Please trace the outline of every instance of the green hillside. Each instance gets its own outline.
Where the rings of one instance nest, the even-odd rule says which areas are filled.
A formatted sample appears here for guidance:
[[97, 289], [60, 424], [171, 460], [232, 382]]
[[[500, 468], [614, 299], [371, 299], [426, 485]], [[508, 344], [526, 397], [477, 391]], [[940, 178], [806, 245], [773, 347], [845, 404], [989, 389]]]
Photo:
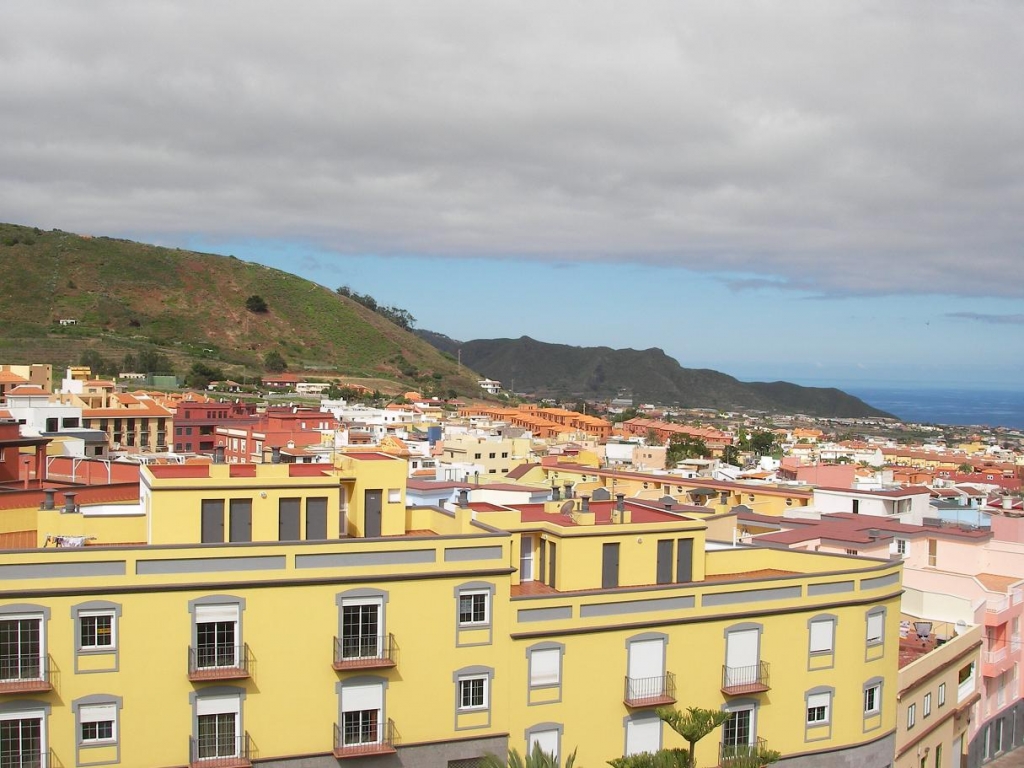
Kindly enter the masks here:
[[[358, 303], [327, 288], [291, 274], [231, 257], [169, 249], [122, 240], [0, 224], [0, 363], [48, 362], [60, 367], [78, 362], [86, 349], [118, 362], [127, 354], [154, 351], [167, 356], [180, 376], [196, 361], [224, 368], [232, 376], [262, 374], [266, 354], [277, 351], [291, 370], [331, 371], [344, 381], [359, 381], [388, 392], [414, 388], [432, 392], [480, 393], [474, 375], [418, 337]], [[256, 295], [265, 300], [267, 312], [248, 311], [247, 298]], [[76, 325], [60, 326], [59, 319], [75, 319]]]
[[540, 342], [528, 337], [457, 342], [443, 335], [422, 331], [421, 335], [443, 350], [461, 349], [461, 361], [483, 375], [499, 380], [507, 387], [538, 396], [609, 398], [625, 392], [631, 394], [635, 401], [726, 410], [759, 410], [831, 417], [891, 416], [838, 389], [805, 387], [785, 382], [747, 383], [713, 370], [684, 368], [660, 349], [637, 350], [602, 347], [578, 347]]

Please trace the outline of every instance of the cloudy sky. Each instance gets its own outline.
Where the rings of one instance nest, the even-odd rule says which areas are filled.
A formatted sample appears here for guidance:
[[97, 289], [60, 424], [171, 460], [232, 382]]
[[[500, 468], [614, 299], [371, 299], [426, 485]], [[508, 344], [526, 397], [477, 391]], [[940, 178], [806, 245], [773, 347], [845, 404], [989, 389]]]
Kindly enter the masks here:
[[747, 379], [788, 379], [805, 383], [1020, 384], [1024, 376], [1024, 5], [1018, 2], [591, 2], [165, 2], [78, 3], [6, 0], [0, 11], [0, 220], [212, 251], [277, 266], [333, 287], [345, 285], [412, 312], [420, 325], [461, 339], [526, 335], [561, 343], [664, 349], [687, 366], [713, 367]]

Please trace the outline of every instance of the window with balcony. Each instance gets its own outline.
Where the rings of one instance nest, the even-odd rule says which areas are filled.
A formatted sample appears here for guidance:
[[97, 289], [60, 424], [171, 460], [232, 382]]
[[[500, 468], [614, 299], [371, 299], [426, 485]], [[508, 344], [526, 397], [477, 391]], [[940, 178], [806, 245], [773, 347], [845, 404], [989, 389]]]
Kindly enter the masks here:
[[13, 693], [18, 692], [47, 691], [51, 689], [49, 660], [46, 651], [46, 624], [49, 617], [49, 610], [41, 606], [29, 605], [11, 605], [0, 609], [0, 692]]
[[976, 671], [974, 661], [958, 670], [958, 704], [962, 703], [974, 693], [976, 685]]
[[381, 667], [392, 666], [396, 663], [394, 638], [385, 629], [385, 605], [387, 601], [387, 592], [369, 589], [355, 589], [340, 594], [335, 598], [339, 608], [339, 633], [335, 642], [334, 665], [336, 669], [355, 667]]
[[630, 707], [646, 707], [666, 705], [675, 702], [675, 684], [674, 675], [666, 670], [666, 648], [668, 641], [668, 636], [662, 633], [645, 633], [627, 639], [627, 676], [625, 682], [624, 703]]
[[244, 608], [244, 601], [240, 598], [232, 598], [225, 595], [190, 601], [190, 609], [193, 614], [193, 643], [189, 655], [189, 675], [191, 680], [229, 679], [249, 676], [249, 652], [241, 637], [241, 614]]
[[22, 701], [0, 706], [0, 763], [6, 768], [44, 768], [47, 764], [48, 750], [47, 746], [46, 723], [50, 705], [37, 705], [33, 702]]
[[726, 657], [722, 675], [722, 692], [728, 695], [763, 692], [770, 689], [768, 664], [760, 659], [760, 637], [764, 626], [754, 623], [745, 623], [731, 626], [725, 630], [726, 650]]
[[361, 676], [348, 679], [339, 684], [340, 708], [339, 722], [335, 734], [334, 754], [337, 758], [389, 753], [394, 751], [394, 727], [385, 717], [385, 694], [388, 683], [386, 679], [370, 676]]
[[242, 689], [226, 686], [215, 686], [193, 695], [194, 709], [194, 731], [190, 741], [190, 765], [195, 766], [228, 764], [233, 765], [250, 765], [251, 742], [242, 726], [242, 710], [245, 694]]
[[[725, 759], [730, 758], [739, 758], [748, 755], [758, 742], [756, 731], [758, 702], [753, 698], [746, 699], [733, 699], [726, 703], [722, 710], [732, 713], [730, 717], [722, 727], [721, 744], [721, 757]], [[725, 764], [726, 760], [722, 760], [721, 764]]]

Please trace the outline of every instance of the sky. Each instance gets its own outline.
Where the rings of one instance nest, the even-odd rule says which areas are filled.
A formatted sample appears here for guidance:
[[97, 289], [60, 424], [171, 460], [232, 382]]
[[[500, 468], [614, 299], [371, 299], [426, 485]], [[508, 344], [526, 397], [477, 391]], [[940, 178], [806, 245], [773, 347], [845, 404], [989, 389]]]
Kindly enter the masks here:
[[688, 367], [715, 368], [743, 379], [838, 385], [1024, 388], [1024, 6], [1018, 2], [719, 2], [339, 2], [60, 2], [7, 0], [0, 11], [0, 221], [228, 254], [294, 272], [330, 287], [346, 286], [413, 313], [418, 326], [463, 339], [529, 336], [555, 343], [662, 349]]

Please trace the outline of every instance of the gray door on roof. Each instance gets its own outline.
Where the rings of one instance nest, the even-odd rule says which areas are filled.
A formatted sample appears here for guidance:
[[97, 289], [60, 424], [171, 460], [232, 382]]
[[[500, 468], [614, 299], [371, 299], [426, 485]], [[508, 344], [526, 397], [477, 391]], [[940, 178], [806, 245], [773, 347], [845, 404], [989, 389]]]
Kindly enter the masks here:
[[379, 489], [365, 491], [364, 499], [365, 521], [365, 537], [380, 537], [382, 529], [382, 495], [383, 491]]

